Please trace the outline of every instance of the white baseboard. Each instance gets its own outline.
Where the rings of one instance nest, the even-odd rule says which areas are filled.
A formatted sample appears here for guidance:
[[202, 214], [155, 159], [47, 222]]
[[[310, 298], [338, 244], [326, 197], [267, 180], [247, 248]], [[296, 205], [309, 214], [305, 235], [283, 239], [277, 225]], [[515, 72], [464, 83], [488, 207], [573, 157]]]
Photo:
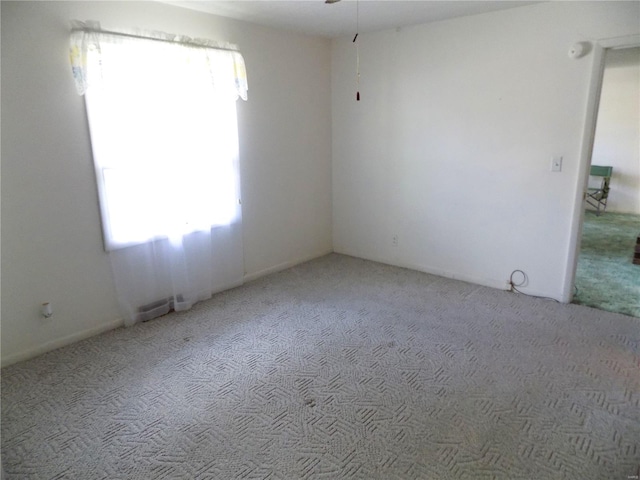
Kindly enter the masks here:
[[[45, 343], [34, 348], [0, 358], [0, 365], [3, 367], [36, 357], [42, 354], [94, 336], [119, 327], [124, 326], [124, 319], [117, 319], [94, 328], [75, 333], [71, 335]], [[307, 256], [281, 263], [259, 271], [244, 275], [243, 280], [246, 283], [269, 274], [277, 272], [294, 266], [332, 253], [333, 249], [327, 249]], [[239, 285], [233, 284], [226, 288], [232, 288]]]
[[333, 249], [328, 249], [300, 258], [284, 262], [281, 263], [256, 272], [248, 273], [244, 275], [244, 283], [249, 282], [264, 276], [284, 270], [305, 262], [333, 253]]
[[[506, 282], [493, 279], [476, 277], [428, 266], [410, 263], [400, 262], [385, 258], [368, 255], [363, 255], [343, 249], [344, 250], [336, 250], [335, 253], [347, 255], [389, 265], [396, 266], [455, 280], [459, 280], [465, 282], [477, 285], [484, 286], [501, 290], [507, 290]], [[528, 295], [554, 299], [563, 303], [561, 299], [556, 298], [548, 293], [536, 291], [527, 288], [522, 291]]]
[[[105, 324], [70, 335], [18, 353], [3, 357], [0, 362], [3, 367], [38, 356], [45, 353], [120, 327], [124, 325], [124, 319], [117, 319]], [[489, 279], [462, 275], [439, 269], [422, 265], [399, 262], [395, 262], [385, 258], [360, 254], [346, 250], [334, 252], [342, 254], [386, 264], [414, 270], [443, 277], [495, 288], [505, 290], [505, 285], [501, 282]], [[327, 249], [307, 256], [288, 261], [254, 272], [245, 274], [242, 280], [246, 283], [267, 275], [281, 271], [302, 263], [333, 253], [333, 249]], [[546, 296], [539, 292], [526, 292], [533, 295]]]
[[124, 325], [124, 319], [116, 319], [105, 324], [89, 329], [58, 339], [46, 343], [37, 347], [1, 358], [1, 366], [4, 367], [22, 361], [30, 359], [45, 353], [71, 344], [120, 327]]

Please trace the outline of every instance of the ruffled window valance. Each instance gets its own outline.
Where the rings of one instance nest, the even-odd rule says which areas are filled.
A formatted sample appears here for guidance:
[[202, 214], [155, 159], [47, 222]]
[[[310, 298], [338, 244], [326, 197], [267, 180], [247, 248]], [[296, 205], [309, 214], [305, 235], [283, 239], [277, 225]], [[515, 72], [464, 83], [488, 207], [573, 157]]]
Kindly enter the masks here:
[[243, 57], [234, 45], [203, 39], [196, 39], [180, 35], [145, 31], [103, 30], [97, 21], [73, 21], [70, 42], [70, 58], [73, 76], [78, 93], [83, 96], [91, 85], [100, 83], [102, 76], [101, 50], [103, 43], [136, 45], [140, 42], [153, 42], [155, 51], [161, 59], [163, 49], [167, 53], [167, 57], [175, 58], [170, 52], [181, 48], [187, 54], [182, 56], [185, 70], [191, 68], [194, 63], [206, 64], [213, 83], [219, 91], [223, 91], [246, 100], [248, 87], [246, 70]]

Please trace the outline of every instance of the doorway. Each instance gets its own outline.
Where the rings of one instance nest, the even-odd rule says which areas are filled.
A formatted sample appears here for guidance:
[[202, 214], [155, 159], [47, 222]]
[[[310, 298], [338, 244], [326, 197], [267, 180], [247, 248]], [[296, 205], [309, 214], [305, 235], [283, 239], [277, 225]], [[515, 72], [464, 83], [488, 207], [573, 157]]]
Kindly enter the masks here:
[[593, 165], [613, 167], [610, 189], [605, 212], [599, 214], [585, 207], [585, 202], [580, 202], [578, 239], [576, 238], [575, 267], [570, 298], [573, 302], [601, 309], [640, 317], [640, 265], [633, 264], [635, 246], [640, 230], [640, 142], [640, 46], [637, 38], [631, 46], [628, 39], [620, 39], [618, 43], [627, 45], [596, 46], [592, 84], [597, 83], [597, 89], [592, 89], [594, 109], [591, 119], [593, 124], [585, 130], [585, 137], [590, 137], [591, 144], [583, 166], [584, 192], [590, 184], [589, 168]]

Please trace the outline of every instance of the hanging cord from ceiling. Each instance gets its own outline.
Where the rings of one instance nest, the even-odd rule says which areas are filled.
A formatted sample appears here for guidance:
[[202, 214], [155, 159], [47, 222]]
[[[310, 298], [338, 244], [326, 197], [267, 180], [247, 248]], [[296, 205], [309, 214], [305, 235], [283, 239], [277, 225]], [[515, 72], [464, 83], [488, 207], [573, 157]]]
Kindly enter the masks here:
[[359, 33], [359, 0], [356, 0], [356, 32], [352, 43], [354, 43], [356, 47], [356, 100], [360, 102], [360, 94], [359, 90], [360, 78], [360, 67], [359, 50], [359, 46], [357, 40]]
[[[354, 37], [352, 43], [354, 43], [356, 48], [356, 100], [360, 102], [360, 93], [359, 89], [360, 81], [360, 65], [359, 50], [359, 46], [357, 41], [359, 33], [359, 0], [356, 0], [356, 32]], [[325, 0], [325, 4], [333, 4], [338, 2], [341, 0]]]

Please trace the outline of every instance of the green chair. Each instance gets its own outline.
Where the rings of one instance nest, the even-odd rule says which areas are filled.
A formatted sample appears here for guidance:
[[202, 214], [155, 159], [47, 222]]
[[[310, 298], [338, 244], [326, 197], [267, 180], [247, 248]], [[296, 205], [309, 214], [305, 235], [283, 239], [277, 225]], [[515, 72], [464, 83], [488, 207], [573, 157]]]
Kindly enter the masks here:
[[596, 177], [599, 179], [600, 185], [595, 187], [588, 187], [586, 195], [586, 202], [596, 209], [596, 215], [598, 216], [605, 211], [610, 188], [609, 186], [613, 168], [610, 166], [602, 166], [592, 165], [590, 169], [590, 177]]

